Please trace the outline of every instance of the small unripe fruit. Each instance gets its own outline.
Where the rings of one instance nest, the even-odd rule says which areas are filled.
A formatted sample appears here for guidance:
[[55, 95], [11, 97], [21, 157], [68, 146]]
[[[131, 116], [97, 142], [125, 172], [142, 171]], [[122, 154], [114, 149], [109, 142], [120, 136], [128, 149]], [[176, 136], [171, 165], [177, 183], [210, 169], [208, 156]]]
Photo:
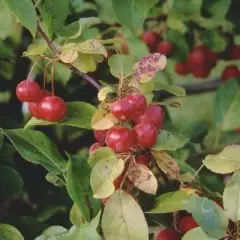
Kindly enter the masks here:
[[240, 77], [240, 71], [238, 67], [234, 65], [229, 65], [231, 66], [227, 66], [224, 70], [222, 74], [221, 79], [222, 81], [226, 81], [232, 78], [236, 78]]
[[163, 41], [159, 43], [157, 47], [157, 52], [162, 54], [166, 56], [167, 56], [172, 52], [173, 48], [173, 47], [172, 43], [171, 43], [167, 41]]
[[177, 232], [173, 229], [171, 228], [167, 228], [163, 230], [162, 230], [157, 237], [156, 240], [179, 240], [181, 239]]
[[118, 100], [111, 104], [111, 113], [117, 118], [121, 120], [126, 120], [131, 118], [131, 115], [133, 111], [133, 108], [131, 104], [125, 99], [118, 99]]
[[35, 102], [39, 101], [42, 97], [42, 94], [41, 89], [37, 82], [28, 80], [23, 80], [25, 81], [21, 81], [17, 86], [16, 90], [16, 94], [19, 100], [23, 102]]
[[163, 108], [157, 105], [153, 104], [152, 104], [148, 106], [145, 111], [144, 114], [136, 118], [136, 123], [149, 123], [153, 124], [156, 128], [162, 128], [164, 120], [164, 112]]
[[93, 144], [92, 144], [90, 148], [89, 149], [89, 154], [93, 153], [95, 151], [102, 146], [97, 142]]
[[106, 142], [107, 146], [117, 153], [129, 152], [130, 151], [132, 146], [133, 146], [134, 141], [132, 131], [129, 129], [124, 127], [118, 126], [114, 127], [112, 127], [108, 132], [106, 138]]
[[39, 117], [45, 120], [54, 122], [63, 120], [65, 118], [67, 111], [67, 107], [66, 103], [60, 98], [55, 96], [52, 97], [49, 96], [45, 97], [44, 97], [39, 104]]
[[158, 39], [158, 35], [154, 32], [144, 32], [143, 37], [142, 35], [142, 40], [149, 46], [151, 47], [155, 45], [156, 43], [157, 45]]
[[133, 128], [133, 132], [135, 143], [140, 145], [143, 147], [149, 148], [153, 146], [156, 142], [158, 134], [156, 127], [150, 123], [140, 123]]
[[185, 233], [189, 231], [194, 228], [195, 228], [199, 226], [195, 220], [192, 216], [186, 216], [182, 218], [179, 223], [179, 230], [181, 233]]
[[103, 146], [104, 145], [106, 141], [106, 137], [108, 130], [94, 130], [94, 134], [95, 138], [97, 141], [97, 142]]

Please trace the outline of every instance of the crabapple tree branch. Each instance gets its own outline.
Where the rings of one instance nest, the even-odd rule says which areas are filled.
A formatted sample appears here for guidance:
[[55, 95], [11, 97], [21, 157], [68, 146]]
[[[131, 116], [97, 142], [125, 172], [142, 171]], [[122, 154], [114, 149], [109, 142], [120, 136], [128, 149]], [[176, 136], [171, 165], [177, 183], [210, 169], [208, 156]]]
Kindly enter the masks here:
[[[62, 63], [64, 64], [72, 71], [78, 74], [84, 79], [87, 81], [97, 89], [99, 90], [101, 87], [95, 80], [88, 75], [80, 71], [75, 67], [71, 64]], [[52, 50], [55, 55], [57, 56], [61, 53], [59, 51], [54, 45], [45, 33], [42, 27], [41, 26], [39, 22], [37, 28], [40, 34], [46, 42], [51, 50]]]

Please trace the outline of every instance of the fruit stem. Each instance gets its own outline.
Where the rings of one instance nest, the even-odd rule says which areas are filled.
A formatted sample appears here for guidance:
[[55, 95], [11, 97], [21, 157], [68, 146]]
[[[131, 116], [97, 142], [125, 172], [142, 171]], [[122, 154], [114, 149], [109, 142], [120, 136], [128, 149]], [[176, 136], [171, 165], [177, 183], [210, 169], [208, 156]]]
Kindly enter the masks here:
[[49, 61], [45, 66], [44, 73], [43, 86], [44, 91], [46, 87], [46, 84], [47, 72], [48, 66], [53, 62]]
[[203, 168], [205, 166], [203, 163], [198, 170], [196, 172], [192, 178], [189, 182], [190, 185], [196, 177]]
[[51, 84], [52, 92], [52, 96], [55, 96], [54, 83], [54, 78], [55, 66], [55, 62], [52, 63], [51, 79]]
[[27, 81], [30, 81], [30, 78], [35, 67], [40, 61], [41, 59], [42, 61], [42, 57], [41, 56], [37, 58], [37, 59], [32, 66], [29, 73], [28, 72]]

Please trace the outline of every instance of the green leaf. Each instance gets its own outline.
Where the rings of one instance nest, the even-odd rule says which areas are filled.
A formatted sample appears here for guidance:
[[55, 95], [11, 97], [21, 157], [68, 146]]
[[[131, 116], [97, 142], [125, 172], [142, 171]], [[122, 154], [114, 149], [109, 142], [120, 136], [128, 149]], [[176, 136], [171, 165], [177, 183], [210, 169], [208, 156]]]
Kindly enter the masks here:
[[56, 63], [55, 70], [55, 79], [60, 82], [64, 85], [66, 85], [69, 80], [70, 80], [72, 73], [70, 69], [65, 65], [61, 63]]
[[24, 238], [20, 232], [13, 226], [6, 224], [2, 224], [4, 223], [0, 224], [0, 238], [4, 240], [24, 240]]
[[115, 54], [111, 56], [108, 61], [108, 66], [109, 64], [111, 74], [116, 77], [121, 79], [125, 78], [129, 76], [133, 73], [133, 64], [134, 66], [133, 58], [127, 55], [119, 54]]
[[98, 14], [100, 19], [104, 22], [111, 25], [116, 23], [117, 19], [116, 20], [116, 16], [112, 7], [112, 0], [95, 0], [96, 4], [97, 2], [98, 10]]
[[140, 30], [142, 30], [143, 24], [144, 21], [148, 14], [149, 10], [158, 2], [155, 0], [147, 0], [149, 1], [141, 0], [112, 0], [112, 3], [113, 9], [120, 24], [128, 28], [133, 32], [136, 33]]
[[224, 190], [223, 195], [223, 201], [224, 207], [226, 214], [232, 221], [236, 222], [240, 221], [240, 173], [239, 171], [233, 174], [231, 181], [227, 184], [227, 185]]
[[194, 240], [192, 239], [197, 240], [217, 240], [219, 239], [209, 237], [200, 227], [196, 227], [198, 228], [195, 228], [189, 231], [183, 236], [182, 240]]
[[[167, 40], [173, 44], [174, 52], [174, 56], [176, 56], [179, 60], [183, 61], [186, 60], [187, 57], [189, 52], [189, 45], [186, 40], [184, 36], [184, 35], [177, 31], [172, 30], [168, 30], [166, 34]], [[177, 38], [177, 42], [176, 40]]]
[[46, 180], [54, 185], [58, 187], [62, 187], [66, 184], [65, 183], [61, 178], [61, 177], [56, 175], [52, 173], [48, 173], [45, 177]]
[[[64, 236], [67, 232], [67, 229], [63, 228], [65, 227], [59, 226], [52, 226], [48, 228], [40, 235], [42, 236], [38, 236], [35, 240], [41, 240], [56, 239], [56, 240], [61, 238], [60, 237], [60, 236]], [[59, 238], [56, 237], [59, 236]]]
[[202, 42], [208, 46], [211, 49], [217, 52], [220, 52], [224, 51], [227, 45], [227, 41], [225, 37], [221, 35], [220, 34], [217, 30], [209, 30], [204, 32], [203, 31], [201, 38]]
[[102, 229], [106, 240], [148, 240], [148, 226], [141, 208], [131, 195], [122, 190], [117, 190], [111, 197], [107, 202], [103, 212], [102, 221]]
[[133, 68], [134, 72], [134, 79], [139, 82], [143, 83], [151, 81], [155, 76], [158, 71], [164, 69], [167, 63], [166, 57], [163, 55], [159, 53], [153, 53], [155, 54], [150, 54], [141, 58], [137, 63], [135, 63]]
[[239, 109], [240, 101], [240, 89], [239, 84], [238, 82], [234, 80], [230, 80], [219, 88], [218, 89], [215, 96], [214, 103], [214, 114], [217, 125], [220, 126], [221, 129], [225, 131], [229, 131], [237, 129], [240, 125], [240, 107]]
[[186, 210], [191, 213], [194, 218], [199, 225], [208, 236], [219, 239], [223, 237], [226, 233], [228, 224], [228, 219], [225, 214], [222, 208], [218, 206], [215, 202], [204, 197], [199, 197], [196, 195], [191, 195], [191, 197], [187, 203], [185, 205]]
[[180, 13], [174, 12], [169, 12], [168, 17], [166, 23], [167, 27], [170, 29], [180, 32], [181, 34], [185, 34], [188, 30], [188, 29], [184, 22], [186, 19], [186, 17]]
[[0, 127], [0, 153], [2, 148], [4, 141], [4, 137], [2, 129]]
[[186, 96], [186, 91], [185, 89], [181, 87], [176, 85], [172, 85], [162, 84], [156, 81], [154, 81], [154, 90], [163, 90], [171, 93], [175, 95], [176, 96]]
[[123, 172], [124, 168], [124, 162], [122, 159], [118, 159], [117, 157], [113, 155], [113, 156], [99, 160], [97, 161], [93, 167], [90, 178], [90, 182], [93, 192], [94, 197], [97, 198], [106, 198], [110, 196], [115, 190], [115, 185], [114, 187], [113, 181]]
[[[89, 222], [91, 217], [90, 215], [91, 207], [93, 199], [91, 195], [89, 177], [90, 179], [90, 174], [91, 170], [87, 160], [78, 156], [77, 155], [73, 156], [68, 155], [69, 159], [67, 174], [67, 189], [69, 194], [72, 199], [78, 206], [82, 216], [83, 216], [84, 220]], [[93, 200], [96, 201], [98, 200]]]
[[1, 40], [5, 40], [11, 33], [13, 29], [13, 24], [14, 20], [12, 15], [11, 13], [4, 3], [4, 1], [2, 0], [0, 2], [0, 20], [1, 24], [0, 29], [0, 38]]
[[93, 55], [87, 54], [79, 54], [79, 58], [74, 62], [71, 64], [79, 70], [84, 73], [90, 72], [94, 72], [97, 68], [97, 65], [95, 61], [94, 60], [94, 59]]
[[180, 211], [185, 209], [185, 204], [189, 199], [190, 197], [187, 192], [179, 190], [179, 191], [174, 192], [170, 192], [160, 195], [161, 196], [157, 198], [156, 201], [154, 208], [150, 211], [147, 213], [168, 213]]
[[6, 166], [2, 165], [4, 166], [0, 166], [0, 200], [7, 200], [8, 198], [16, 196], [22, 192], [24, 183], [22, 178], [17, 171], [16, 172], [13, 168]]
[[69, 1], [49, 0], [44, 0], [46, 1], [42, 1], [38, 4], [38, 8], [40, 12], [43, 19], [43, 23], [49, 37], [51, 38], [53, 34], [61, 30], [63, 27], [69, 11]]
[[96, 217], [91, 220], [91, 225], [95, 228], [97, 229], [100, 222], [101, 216], [102, 211], [100, 210], [98, 214], [97, 213]]
[[84, 224], [84, 217], [83, 217], [81, 212], [77, 204], [74, 203], [74, 204], [71, 209], [70, 211], [70, 215], [69, 217], [72, 224], [78, 226], [82, 226], [80, 225]]
[[57, 33], [58, 36], [63, 38], [70, 39], [75, 39], [79, 37], [80, 37], [81, 34], [92, 26], [100, 23], [101, 22], [99, 18], [93, 17], [89, 17], [87, 18], [82, 18], [64, 27], [61, 31]]
[[29, 122], [25, 125], [25, 129], [40, 125], [51, 125], [58, 124], [66, 126], [70, 126], [74, 127], [81, 128], [91, 129], [91, 119], [97, 109], [94, 106], [84, 102], [72, 102], [68, 103], [68, 109], [66, 118], [61, 122], [52, 122], [41, 120], [42, 119], [31, 118]]
[[163, 129], [161, 129], [156, 142], [152, 148], [151, 146], [151, 149], [156, 150], [165, 150], [174, 151], [178, 149], [180, 143], [178, 138], [171, 133]]
[[45, 40], [41, 39], [36, 39], [35, 41], [28, 46], [27, 51], [25, 51], [23, 52], [23, 56], [27, 56], [40, 55], [44, 53], [48, 46]]
[[177, 0], [173, 0], [171, 1], [170, 10], [173, 11], [179, 12], [186, 15], [200, 14], [200, 12], [202, 4], [202, 0], [183, 0], [179, 1]]
[[94, 39], [90, 39], [76, 45], [77, 52], [78, 51], [84, 54], [100, 54], [106, 57], [107, 57], [107, 50], [105, 48], [98, 40]]
[[42, 165], [44, 167], [50, 172], [57, 174], [59, 174], [65, 171], [66, 165], [65, 161], [58, 151], [54, 143], [47, 137], [43, 133], [39, 131], [24, 129], [16, 129], [12, 130], [4, 130], [4, 133], [6, 136], [12, 143], [22, 157], [26, 160], [33, 163]]
[[30, 31], [33, 37], [35, 37], [37, 29], [37, 16], [36, 11], [34, 7], [33, 2], [30, 0], [23, 0], [19, 1], [17, 0], [3, 0], [10, 10], [15, 16], [20, 23]]
[[222, 174], [226, 174], [234, 172], [240, 170], [240, 160], [238, 156], [239, 156], [240, 152], [240, 145], [230, 145], [226, 147], [218, 154], [214, 155], [208, 155], [203, 162], [204, 165], [210, 170], [216, 173]]
[[98, 161], [104, 160], [110, 158], [111, 158], [115, 159], [116, 157], [115, 153], [109, 148], [107, 147], [102, 147], [98, 149], [97, 150], [90, 154], [88, 161], [88, 162], [92, 168]]
[[231, 1], [229, 0], [216, 0], [209, 2], [210, 4], [210, 6], [208, 6], [207, 10], [211, 13], [213, 18], [219, 20], [223, 20], [227, 14], [231, 5]]

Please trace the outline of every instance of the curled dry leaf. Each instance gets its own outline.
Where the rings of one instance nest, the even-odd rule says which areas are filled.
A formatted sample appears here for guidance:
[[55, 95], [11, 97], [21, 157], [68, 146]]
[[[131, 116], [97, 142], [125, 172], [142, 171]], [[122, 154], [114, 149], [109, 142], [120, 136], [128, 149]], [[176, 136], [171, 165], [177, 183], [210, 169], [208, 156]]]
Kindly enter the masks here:
[[145, 166], [143, 164], [139, 164], [133, 163], [129, 166], [128, 171], [128, 177], [134, 185], [134, 186], [143, 191], [150, 194], [154, 194], [155, 196], [158, 186], [157, 180], [153, 173]]
[[106, 130], [114, 126], [119, 122], [118, 120], [113, 114], [109, 113], [105, 114], [103, 111], [99, 110], [94, 114], [94, 116], [92, 118], [92, 122], [91, 124], [93, 129], [98, 130]]
[[113, 90], [109, 87], [103, 87], [103, 89], [102, 87], [98, 93], [98, 100], [100, 101], [102, 101], [106, 100], [108, 94], [113, 92]]
[[59, 56], [59, 58], [62, 62], [67, 63], [73, 63], [78, 57], [78, 52], [74, 49], [64, 49]]
[[138, 61], [134, 66], [134, 80], [135, 78], [138, 82], [142, 82], [142, 83], [151, 81], [155, 76], [157, 72], [157, 71], [162, 70], [164, 69], [167, 63], [166, 56], [163, 55], [159, 53], [156, 53], [152, 54], [145, 56]]
[[175, 159], [174, 160], [171, 156], [166, 153], [162, 151], [156, 151], [152, 150], [151, 152], [157, 163], [160, 169], [167, 175], [169, 179], [179, 179], [180, 171], [180, 169]]

